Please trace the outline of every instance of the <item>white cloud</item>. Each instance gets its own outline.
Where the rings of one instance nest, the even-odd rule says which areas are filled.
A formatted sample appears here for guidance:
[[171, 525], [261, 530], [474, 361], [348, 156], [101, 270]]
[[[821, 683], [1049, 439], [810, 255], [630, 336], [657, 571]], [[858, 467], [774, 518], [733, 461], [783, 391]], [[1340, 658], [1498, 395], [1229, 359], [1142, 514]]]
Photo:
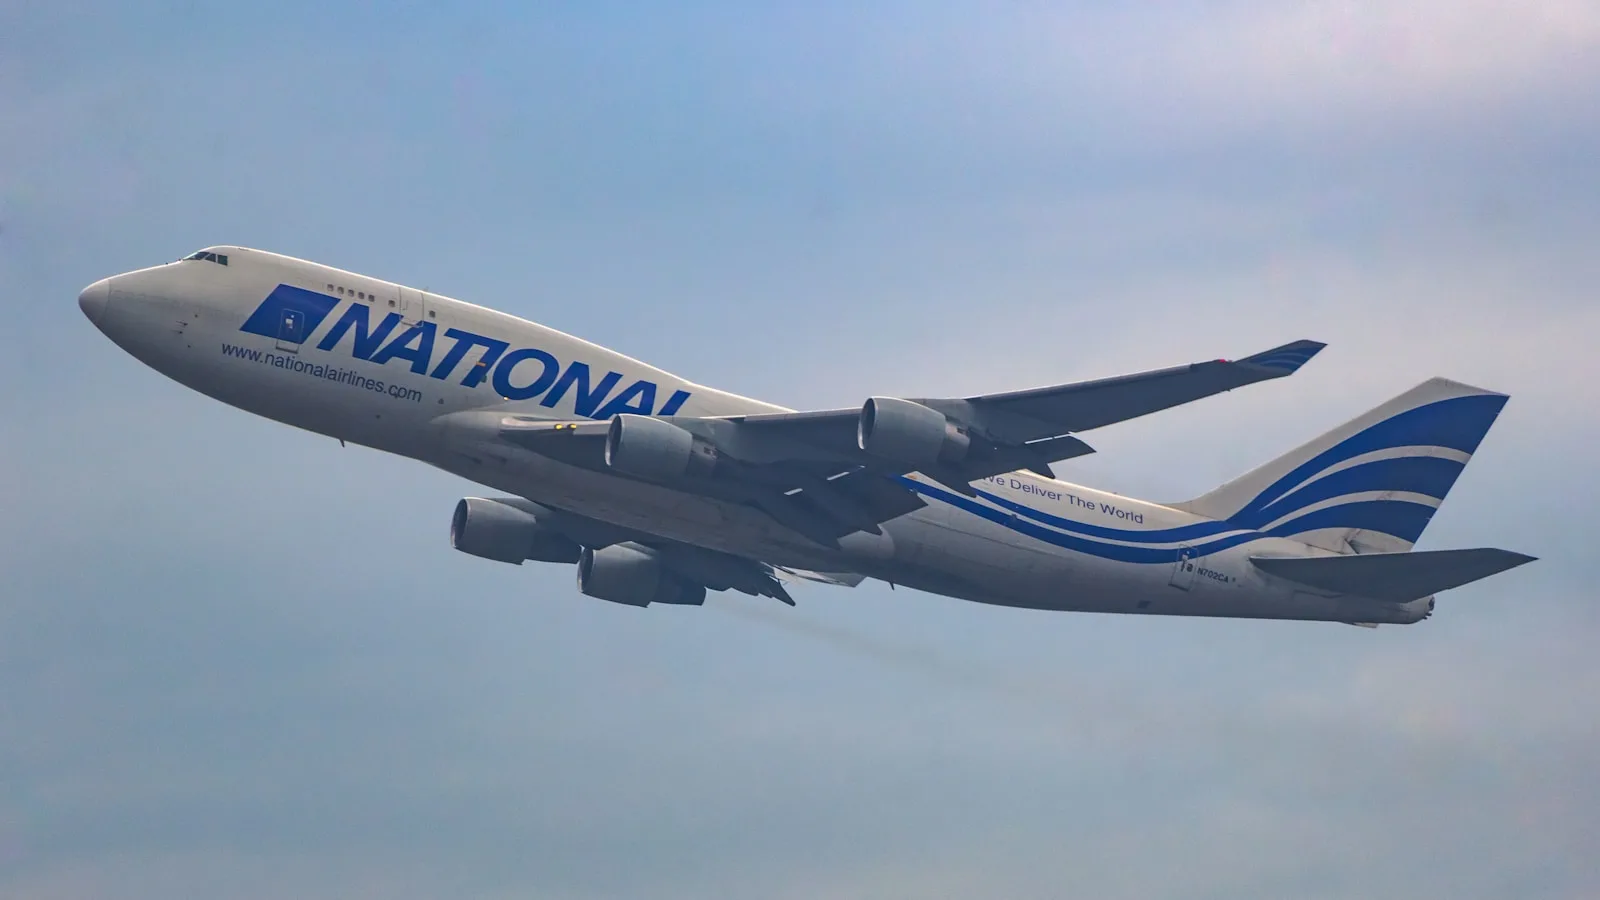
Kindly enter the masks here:
[[[1549, 106], [1552, 92], [1567, 114], [1592, 115], [1586, 88], [1600, 72], [1600, 6], [1581, 0], [1518, 3], [1511, 0], [1303, 0], [1281, 3], [1237, 2], [1091, 5], [1025, 4], [986, 10], [982, 18], [946, 17], [918, 8], [872, 31], [870, 36], [816, 37], [809, 52], [843, 60], [838, 75], [848, 96], [892, 98], [945, 127], [1005, 128], [1010, 140], [1032, 133], [1065, 134], [1090, 144], [1110, 139], [1133, 152], [1158, 151], [1137, 142], [1157, 138], [1207, 143], [1237, 139], [1240, 132], [1281, 137], [1296, 133], [1336, 140], [1382, 137], [1390, 129], [1414, 130], [1417, 119], [1450, 121], [1495, 112], [1511, 104]], [[815, 98], [776, 78], [770, 94], [782, 106]]]
[[[1593, 70], [1600, 62], [1600, 6], [1580, 0], [1526, 3], [1497, 0], [1381, 2], [1374, 0], [1305, 0], [1287, 3], [1235, 3], [1207, 6], [1204, 14], [1165, 16], [1148, 7], [1138, 19], [1122, 20], [1114, 28], [1124, 40], [1101, 45], [1118, 51], [1088, 58], [1128, 79], [1130, 86], [1154, 88], [1158, 93], [1232, 107], [1246, 117], [1264, 112], [1304, 120], [1350, 109], [1408, 110], [1476, 104], [1567, 83], [1575, 70]], [[1134, 36], [1148, 48], [1142, 53], [1127, 52]]]

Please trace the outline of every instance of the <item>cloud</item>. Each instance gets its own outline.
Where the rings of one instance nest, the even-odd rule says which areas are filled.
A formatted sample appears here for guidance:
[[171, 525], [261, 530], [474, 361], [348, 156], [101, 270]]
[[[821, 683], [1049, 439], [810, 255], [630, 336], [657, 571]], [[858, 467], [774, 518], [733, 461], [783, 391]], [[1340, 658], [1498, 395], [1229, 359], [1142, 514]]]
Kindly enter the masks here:
[[890, 84], [909, 97], [941, 97], [923, 110], [950, 123], [969, 121], [991, 125], [1004, 117], [1018, 128], [1023, 113], [1035, 117], [1035, 130], [1076, 134], [1092, 144], [1105, 127], [1126, 138], [1159, 136], [1199, 144], [1294, 133], [1371, 142], [1388, 130], [1416, 131], [1417, 122], [1459, 123], [1545, 98], [1570, 110], [1582, 103], [1577, 86], [1600, 70], [1600, 11], [1580, 0], [1522, 4], [1500, 0], [1383, 3], [1364, 0], [1333, 0], [1286, 4], [1247, 2], [1164, 4], [1158, 7], [1016, 4], [974, 21], [927, 12], [886, 33], [876, 52], [845, 56], [868, 73], [868, 90]]
[[1439, 113], [1569, 84], [1575, 72], [1592, 71], [1600, 61], [1600, 11], [1584, 2], [1515, 3], [1502, 1], [1385, 3], [1346, 0], [1288, 4], [1232, 3], [1189, 8], [1186, 15], [1150, 11], [1129, 15], [1110, 30], [1138, 41], [1098, 43], [1103, 52], [1089, 56], [1095, 70], [1117, 72], [1132, 85], [1154, 89], [1159, 96], [1179, 93], [1216, 107], [1227, 105], [1247, 117], [1265, 111], [1309, 124], [1328, 121], [1329, 113], [1369, 110]]

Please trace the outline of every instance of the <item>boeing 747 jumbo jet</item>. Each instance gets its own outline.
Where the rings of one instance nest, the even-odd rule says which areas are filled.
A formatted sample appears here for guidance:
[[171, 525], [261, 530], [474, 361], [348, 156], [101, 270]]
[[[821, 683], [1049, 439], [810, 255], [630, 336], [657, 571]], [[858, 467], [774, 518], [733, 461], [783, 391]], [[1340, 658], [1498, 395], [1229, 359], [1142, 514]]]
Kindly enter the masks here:
[[854, 586], [866, 577], [983, 603], [1048, 610], [1335, 621], [1363, 625], [1416, 622], [1432, 614], [1435, 594], [1528, 562], [1532, 557], [1499, 549], [1410, 550], [1508, 398], [1442, 378], [1431, 379], [1316, 439], [1198, 498], [1161, 505], [1055, 480], [1049, 464], [1092, 452], [1080, 433], [1296, 371], [1324, 346], [1304, 339], [1233, 361], [1217, 360], [1095, 381], [960, 398], [870, 397], [858, 408], [797, 412], [694, 384], [615, 352], [511, 315], [319, 264], [243, 247], [217, 245], [170, 263], [99, 280], [80, 293], [81, 311], [111, 340], [158, 372], [220, 401], [303, 429], [420, 460], [502, 493], [459, 501], [449, 527], [454, 548], [492, 561], [575, 563], [580, 593], [630, 606], [703, 603], [708, 589], [768, 596], [793, 604], [784, 584], [799, 579]]

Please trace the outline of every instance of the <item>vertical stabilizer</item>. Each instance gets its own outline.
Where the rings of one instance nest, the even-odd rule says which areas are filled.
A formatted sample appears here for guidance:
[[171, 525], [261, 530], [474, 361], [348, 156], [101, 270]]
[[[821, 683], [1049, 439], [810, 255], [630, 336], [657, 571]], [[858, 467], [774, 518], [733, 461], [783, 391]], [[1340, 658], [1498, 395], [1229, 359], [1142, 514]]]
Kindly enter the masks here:
[[1436, 377], [1285, 455], [1202, 496], [1173, 506], [1201, 515], [1344, 553], [1397, 552], [1411, 549], [1509, 397]]

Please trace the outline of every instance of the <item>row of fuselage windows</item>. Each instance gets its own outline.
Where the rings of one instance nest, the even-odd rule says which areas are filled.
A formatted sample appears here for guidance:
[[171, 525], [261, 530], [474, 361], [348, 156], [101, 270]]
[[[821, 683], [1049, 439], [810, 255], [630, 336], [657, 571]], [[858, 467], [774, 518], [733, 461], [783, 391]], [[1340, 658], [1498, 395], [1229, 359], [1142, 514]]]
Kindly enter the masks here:
[[[369, 295], [366, 291], [359, 291], [330, 283], [326, 285], [326, 290], [330, 293], [336, 293], [340, 296], [349, 296], [364, 300], [376, 300], [376, 294]], [[394, 305], [392, 300], [389, 305]]]
[[[331, 283], [326, 283], [326, 290], [330, 293], [373, 302], [377, 300], [376, 294], [345, 287]], [[427, 313], [428, 318], [436, 318], [436, 312], [430, 309]], [[392, 307], [396, 305], [395, 300], [391, 297], [388, 301], [388, 306]]]
[[[376, 301], [376, 295], [368, 292], [342, 286], [327, 282], [326, 288], [329, 293], [335, 293], [340, 296], [348, 296], [361, 300]], [[228, 265], [228, 255], [205, 251], [198, 251], [185, 257], [181, 261], [188, 261], [193, 260], [214, 262], [225, 266]], [[387, 304], [391, 307], [395, 306], [395, 301], [391, 298]], [[435, 318], [434, 311], [429, 310], [429, 318]]]

